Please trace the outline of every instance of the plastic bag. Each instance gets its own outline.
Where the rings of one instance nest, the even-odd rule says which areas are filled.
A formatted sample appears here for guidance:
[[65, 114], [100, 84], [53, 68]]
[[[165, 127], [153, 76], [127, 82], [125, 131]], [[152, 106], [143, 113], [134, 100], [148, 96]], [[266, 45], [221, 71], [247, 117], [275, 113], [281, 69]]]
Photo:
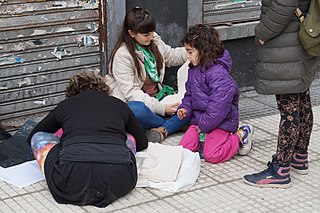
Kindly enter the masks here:
[[[138, 181], [136, 187], [148, 187], [170, 192], [177, 192], [181, 191], [186, 190], [195, 184], [200, 173], [200, 165], [201, 163], [199, 155], [197, 152], [193, 152], [187, 149], [182, 148], [182, 153], [181, 164], [175, 181], [154, 181], [140, 175], [138, 177]], [[145, 153], [137, 153], [138, 174], [144, 160], [148, 158], [154, 158]], [[150, 163], [149, 166], [153, 166]], [[155, 163], [156, 165], [156, 160]]]
[[2, 141], [0, 144], [0, 166], [4, 168], [5, 168], [17, 165], [23, 163], [27, 161], [30, 161], [35, 159], [32, 152], [31, 148], [27, 142], [28, 135], [35, 126], [37, 123], [31, 119], [28, 119], [20, 128], [18, 131], [16, 131], [14, 135], [7, 139]]

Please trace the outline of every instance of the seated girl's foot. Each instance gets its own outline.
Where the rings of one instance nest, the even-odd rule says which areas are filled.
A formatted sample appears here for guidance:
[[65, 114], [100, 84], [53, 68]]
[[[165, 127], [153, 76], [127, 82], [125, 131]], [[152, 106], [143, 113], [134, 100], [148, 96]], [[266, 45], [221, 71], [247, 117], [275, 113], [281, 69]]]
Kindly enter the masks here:
[[154, 128], [149, 131], [151, 131], [155, 133], [158, 133], [160, 135], [160, 139], [159, 143], [162, 143], [165, 138], [166, 138], [168, 134], [166, 129], [163, 127], [157, 127], [159, 128]]
[[241, 125], [238, 130], [237, 133], [239, 135], [240, 141], [239, 145], [240, 147], [238, 151], [238, 155], [246, 155], [251, 151], [252, 147], [252, 137], [254, 132], [253, 127], [252, 125], [248, 124], [244, 125]]
[[145, 134], [147, 138], [148, 142], [156, 143], [160, 143], [162, 138], [161, 139], [161, 134], [159, 132], [152, 130], [147, 129], [146, 131], [145, 129]]

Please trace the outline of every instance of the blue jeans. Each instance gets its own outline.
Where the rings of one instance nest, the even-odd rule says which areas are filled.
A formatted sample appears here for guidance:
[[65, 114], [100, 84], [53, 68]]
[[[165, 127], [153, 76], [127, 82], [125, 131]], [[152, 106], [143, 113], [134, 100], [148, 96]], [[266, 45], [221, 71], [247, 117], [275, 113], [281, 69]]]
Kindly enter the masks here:
[[168, 135], [179, 130], [184, 126], [190, 122], [190, 119], [185, 119], [181, 120], [175, 115], [167, 119], [164, 117], [158, 115], [151, 111], [143, 102], [139, 101], [130, 101], [127, 103], [129, 107], [133, 112], [140, 123], [144, 129], [154, 128], [161, 127], [165, 127], [167, 131]]

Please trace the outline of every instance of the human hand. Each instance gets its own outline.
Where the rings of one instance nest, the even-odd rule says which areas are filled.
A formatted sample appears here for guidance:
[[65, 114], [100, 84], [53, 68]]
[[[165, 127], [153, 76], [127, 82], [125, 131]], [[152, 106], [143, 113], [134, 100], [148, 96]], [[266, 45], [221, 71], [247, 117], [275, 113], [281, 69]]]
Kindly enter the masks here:
[[178, 101], [177, 103], [169, 104], [166, 105], [166, 107], [165, 114], [171, 116], [173, 116], [177, 111], [177, 109], [180, 103]]
[[261, 45], [264, 45], [265, 41], [263, 41], [263, 40], [259, 38], [258, 40]]
[[178, 108], [177, 115], [179, 119], [180, 120], [184, 119], [187, 115], [187, 110], [183, 108], [180, 108], [179, 110]]
[[201, 131], [200, 128], [197, 126], [196, 125], [196, 130], [200, 135]]

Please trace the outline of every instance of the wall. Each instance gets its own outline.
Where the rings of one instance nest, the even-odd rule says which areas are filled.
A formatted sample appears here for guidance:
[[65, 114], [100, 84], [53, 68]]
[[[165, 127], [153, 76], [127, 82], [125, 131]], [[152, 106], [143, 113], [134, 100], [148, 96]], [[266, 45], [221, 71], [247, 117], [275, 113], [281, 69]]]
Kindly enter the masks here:
[[256, 49], [254, 41], [254, 37], [246, 37], [248, 38], [243, 38], [224, 41], [224, 45], [226, 49], [228, 49], [230, 53], [233, 60], [233, 64], [231, 74], [237, 82], [242, 91], [245, 90], [252, 90], [255, 78], [255, 64], [256, 66], [255, 55]]
[[84, 70], [100, 70], [99, 35], [98, 31], [99, 21], [98, 3], [95, 0], [89, 1], [77, 1], [73, 0], [65, 1], [27, 0], [10, 0], [3, 2], [0, 6], [0, 120], [9, 130], [21, 125], [27, 117], [38, 116], [45, 114], [64, 98], [64, 90], [70, 76]]
[[[170, 46], [175, 47], [182, 46], [181, 41], [187, 27], [187, 22], [186, 24], [187, 16], [187, 1], [183, 0], [177, 0], [173, 1], [167, 0], [155, 0], [151, 1], [145, 0], [131, 0], [126, 2], [126, 10], [129, 11], [132, 7], [137, 6], [144, 7], [148, 8], [155, 18], [157, 23], [156, 31], [161, 37], [164, 42]], [[172, 67], [166, 69], [166, 75], [163, 83], [176, 87], [176, 74], [178, 67]]]

